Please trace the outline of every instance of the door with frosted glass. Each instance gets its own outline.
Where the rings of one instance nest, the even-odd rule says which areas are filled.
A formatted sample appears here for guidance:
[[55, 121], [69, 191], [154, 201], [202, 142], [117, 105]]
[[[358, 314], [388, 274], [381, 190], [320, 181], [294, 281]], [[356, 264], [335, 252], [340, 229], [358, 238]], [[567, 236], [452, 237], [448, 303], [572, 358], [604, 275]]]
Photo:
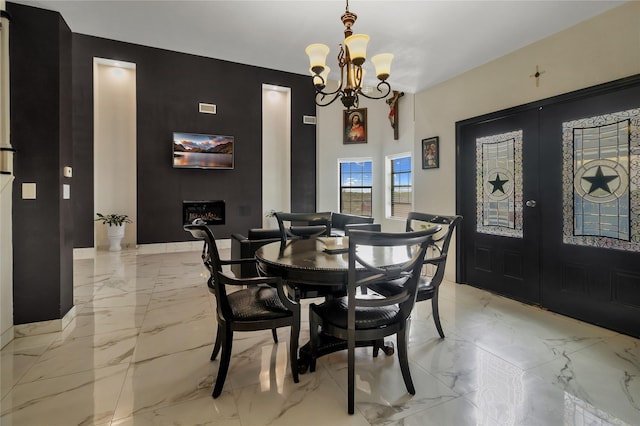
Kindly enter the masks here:
[[458, 207], [465, 218], [458, 247], [460, 259], [459, 280], [518, 300], [536, 304], [557, 312], [635, 336], [640, 336], [640, 76], [610, 83], [458, 123]]
[[461, 229], [465, 277], [467, 283], [516, 299], [538, 304], [540, 296], [539, 265], [539, 216], [537, 208], [538, 188], [537, 180], [539, 132], [538, 127], [538, 109], [528, 111], [500, 114], [483, 119], [473, 120], [458, 127], [458, 137], [462, 142], [460, 149], [461, 188], [458, 195], [460, 210], [464, 218]]
[[541, 285], [543, 306], [551, 310], [640, 337], [640, 84], [624, 85], [545, 106], [541, 112], [541, 138], [544, 142], [541, 157], [541, 166], [550, 158], [551, 168], [541, 167], [540, 179], [542, 200], [540, 212], [543, 223], [542, 265]]

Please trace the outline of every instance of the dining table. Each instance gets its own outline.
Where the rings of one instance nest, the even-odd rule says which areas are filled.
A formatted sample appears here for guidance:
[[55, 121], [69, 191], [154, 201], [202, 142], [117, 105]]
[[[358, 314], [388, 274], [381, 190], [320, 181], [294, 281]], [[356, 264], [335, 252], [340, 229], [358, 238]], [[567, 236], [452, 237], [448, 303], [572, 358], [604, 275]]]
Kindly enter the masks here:
[[290, 288], [296, 292], [295, 300], [321, 296], [330, 296], [345, 293], [348, 273], [348, 237], [316, 237], [318, 238], [296, 239], [287, 240], [286, 243], [278, 242], [269, 243], [259, 248], [255, 254], [260, 275], [271, 276], [279, 276], [289, 284]]
[[[255, 254], [259, 274], [266, 276], [280, 276], [293, 292], [293, 299], [297, 300], [317, 297], [332, 298], [346, 295], [347, 290], [349, 263], [349, 249], [348, 236], [338, 236], [288, 240], [284, 242], [273, 242], [260, 247]], [[358, 253], [368, 262], [379, 265], [398, 265], [407, 261], [412, 254], [404, 247], [370, 247], [368, 251]], [[320, 333], [317, 356], [321, 356], [346, 348], [346, 341], [335, 339]], [[300, 347], [298, 364], [300, 373], [305, 373], [309, 365], [310, 355], [308, 343]], [[358, 346], [376, 346], [387, 355], [395, 353], [392, 342], [364, 342]], [[433, 226], [433, 233], [439, 232], [440, 226]], [[374, 356], [378, 353], [374, 349]]]

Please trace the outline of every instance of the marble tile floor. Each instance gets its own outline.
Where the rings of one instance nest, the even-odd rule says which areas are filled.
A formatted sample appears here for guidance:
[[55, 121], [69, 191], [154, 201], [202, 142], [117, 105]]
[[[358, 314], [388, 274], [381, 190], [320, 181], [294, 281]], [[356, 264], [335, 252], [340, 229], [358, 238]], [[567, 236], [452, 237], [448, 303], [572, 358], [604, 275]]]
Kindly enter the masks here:
[[[235, 333], [232, 359], [223, 394], [214, 401], [210, 395], [219, 361], [209, 361], [215, 330], [214, 301], [206, 289], [199, 251], [151, 254], [130, 250], [117, 254], [99, 251], [95, 258], [74, 261], [76, 317], [63, 332], [15, 339], [1, 351], [1, 379], [0, 422], [1, 426], [78, 425], [425, 425], [577, 425], [640, 425], [640, 340], [490, 294], [467, 285], [443, 284], [440, 305], [446, 339], [440, 339], [432, 322], [430, 302], [418, 304], [412, 320], [409, 355], [416, 396], [407, 395], [395, 355], [372, 358], [370, 349], [358, 348], [356, 364], [356, 414], [346, 414], [346, 354], [341, 352], [319, 359], [317, 372], [301, 375], [298, 385], [292, 382], [288, 361], [288, 329], [279, 329], [280, 344], [273, 344], [270, 332]], [[308, 339], [307, 309], [303, 309], [301, 344]]]

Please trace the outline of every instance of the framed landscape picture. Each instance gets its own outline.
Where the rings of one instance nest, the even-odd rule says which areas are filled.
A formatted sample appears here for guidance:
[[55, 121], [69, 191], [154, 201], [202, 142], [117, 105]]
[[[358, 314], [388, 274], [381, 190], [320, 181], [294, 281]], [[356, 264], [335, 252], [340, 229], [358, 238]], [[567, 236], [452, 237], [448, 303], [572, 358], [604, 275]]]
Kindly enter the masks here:
[[343, 143], [346, 144], [367, 143], [367, 109], [365, 108], [358, 109], [346, 110], [343, 113]]
[[422, 139], [422, 168], [424, 169], [439, 168], [439, 137], [430, 137], [432, 138]]
[[177, 132], [173, 132], [172, 164], [174, 168], [224, 169], [234, 169], [234, 136]]

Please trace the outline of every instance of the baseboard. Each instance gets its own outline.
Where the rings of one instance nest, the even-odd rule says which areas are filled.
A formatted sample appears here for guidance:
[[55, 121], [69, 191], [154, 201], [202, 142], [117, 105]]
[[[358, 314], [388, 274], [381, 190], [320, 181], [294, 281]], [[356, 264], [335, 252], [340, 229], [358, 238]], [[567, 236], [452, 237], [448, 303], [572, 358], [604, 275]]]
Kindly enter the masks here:
[[59, 319], [30, 323], [15, 325], [14, 327], [14, 336], [15, 338], [32, 336], [57, 332], [64, 331], [67, 326], [75, 319], [77, 311], [74, 305], [63, 318]]
[[11, 326], [1, 334], [0, 335], [0, 350], [14, 339], [14, 326]]
[[87, 248], [74, 248], [73, 251], [73, 259], [90, 259], [95, 258], [96, 249], [94, 247], [91, 247]]
[[[203, 242], [195, 240], [197, 241], [177, 242], [146, 244], [141, 244], [137, 246], [137, 254], [152, 254], [191, 251], [198, 251], [202, 250]], [[221, 239], [215, 241], [219, 249], [230, 249], [231, 245], [231, 239]]]
[[[73, 257], [75, 260], [82, 259], [92, 259], [96, 257], [97, 253], [106, 252], [113, 254], [121, 253], [126, 254], [134, 252], [137, 254], [153, 254], [190, 251], [202, 251], [203, 241], [197, 241], [176, 242], [145, 244], [140, 244], [133, 248], [124, 247], [121, 252], [111, 252], [93, 247], [87, 248], [73, 248]], [[218, 249], [231, 249], [231, 239], [221, 239], [216, 241]]]
[[51, 333], [58, 332], [62, 330], [62, 319], [56, 319], [54, 320], [41, 321], [37, 322], [15, 325], [14, 328], [14, 337], [16, 338], [32, 336]]

